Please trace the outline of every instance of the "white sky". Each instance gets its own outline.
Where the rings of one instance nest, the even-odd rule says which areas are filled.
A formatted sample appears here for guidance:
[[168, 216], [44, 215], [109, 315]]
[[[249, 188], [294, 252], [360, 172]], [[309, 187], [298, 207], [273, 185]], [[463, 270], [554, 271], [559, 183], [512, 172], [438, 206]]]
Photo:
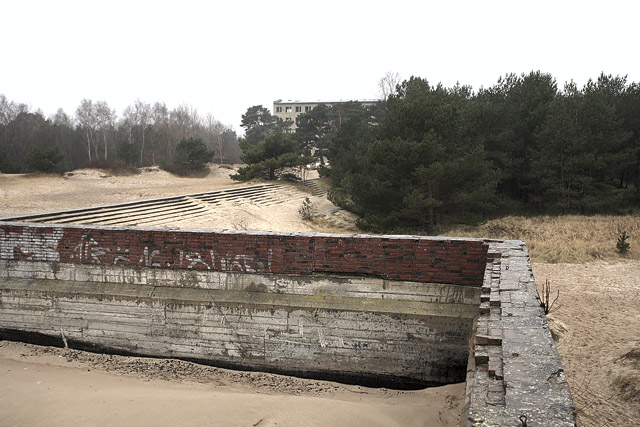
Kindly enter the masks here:
[[401, 0], [379, 1], [322, 0], [310, 2], [301, 0], [143, 1], [0, 0], [0, 92], [12, 101], [26, 103], [50, 116], [60, 107], [72, 116], [82, 99], [104, 100], [120, 114], [137, 99], [150, 103], [165, 102], [170, 109], [184, 103], [196, 108], [200, 114], [213, 113], [215, 117], [241, 134], [240, 119], [248, 107], [259, 104], [271, 109], [274, 99], [323, 100], [378, 98], [378, 81], [387, 71], [396, 72], [404, 79], [414, 75], [451, 87], [458, 81], [476, 88], [493, 86], [501, 75], [539, 70], [553, 74], [560, 86], [572, 78], [580, 86], [601, 73], [628, 76], [629, 81], [640, 82], [640, 0], [557, 0], [517, 1], [481, 0], [439, 1]]

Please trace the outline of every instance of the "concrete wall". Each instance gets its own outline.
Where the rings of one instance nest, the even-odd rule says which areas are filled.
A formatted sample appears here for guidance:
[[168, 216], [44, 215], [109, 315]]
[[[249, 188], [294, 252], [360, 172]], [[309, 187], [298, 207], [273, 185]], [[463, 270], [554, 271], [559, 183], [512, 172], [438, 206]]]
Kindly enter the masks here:
[[363, 300], [359, 298], [297, 295], [129, 285], [5, 280], [2, 285], [2, 305], [0, 323], [6, 332], [27, 331], [62, 337], [84, 347], [94, 347], [130, 353], [203, 360], [222, 366], [233, 366], [349, 381], [358, 380], [366, 383], [401, 387], [463, 381], [467, 362], [468, 340], [475, 311], [473, 306], [443, 304], [388, 300]]
[[467, 390], [463, 426], [574, 426], [579, 424], [566, 379], [537, 295], [526, 246], [520, 241], [390, 236], [231, 232], [220, 230], [178, 230], [104, 227], [59, 226], [0, 222], [0, 336], [25, 339], [49, 337], [84, 348], [200, 360], [213, 364], [399, 387], [414, 387], [466, 380]]
[[538, 297], [527, 248], [523, 241], [489, 241], [489, 255], [492, 260], [487, 264], [481, 298], [480, 313], [474, 333], [473, 348], [469, 359], [467, 383], [467, 405], [462, 424], [470, 426], [576, 426], [580, 424], [562, 365]]
[[0, 225], [0, 326], [6, 336], [37, 333], [61, 338], [80, 346], [147, 355], [199, 359], [213, 364], [400, 387], [411, 387], [464, 381], [472, 326], [477, 314], [488, 246], [484, 242], [402, 236], [369, 236], [207, 231], [173, 231], [153, 229], [5, 224]]

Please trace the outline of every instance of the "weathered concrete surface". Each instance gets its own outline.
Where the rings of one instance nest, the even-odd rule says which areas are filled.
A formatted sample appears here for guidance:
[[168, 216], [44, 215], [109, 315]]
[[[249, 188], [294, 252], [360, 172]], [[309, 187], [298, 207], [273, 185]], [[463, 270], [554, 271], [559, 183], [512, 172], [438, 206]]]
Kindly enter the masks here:
[[380, 299], [398, 299], [411, 301], [440, 302], [455, 304], [479, 304], [480, 289], [476, 287], [405, 281], [390, 280], [367, 276], [347, 276], [320, 274], [308, 275], [294, 275], [224, 272], [205, 270], [173, 269], [134, 267], [104, 264], [78, 264], [40, 261], [0, 260], [0, 278], [15, 279], [44, 279], [74, 282], [117, 283], [140, 285], [179, 287], [256, 292], [287, 293], [299, 295], [328, 295]]
[[335, 379], [357, 380], [371, 384], [410, 387], [464, 381], [468, 350], [468, 339], [478, 305], [438, 303], [325, 295], [303, 295], [141, 285], [12, 279], [3, 281], [0, 287], [0, 324], [5, 333], [30, 332], [59, 337], [80, 346], [154, 356], [196, 359], [223, 366], [231, 366]]
[[490, 252], [495, 258], [493, 262], [488, 263], [483, 288], [482, 301], [474, 339], [474, 352], [470, 358], [467, 382], [467, 396], [469, 401], [467, 418], [469, 426], [571, 426], [580, 425], [566, 378], [537, 294], [526, 245], [521, 241], [492, 241], [490, 245]]

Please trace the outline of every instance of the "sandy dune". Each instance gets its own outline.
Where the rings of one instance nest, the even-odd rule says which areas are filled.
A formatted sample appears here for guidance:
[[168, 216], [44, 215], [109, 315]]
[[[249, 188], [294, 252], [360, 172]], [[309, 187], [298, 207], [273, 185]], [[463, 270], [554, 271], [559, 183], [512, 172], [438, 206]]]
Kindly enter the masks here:
[[[639, 425], [640, 415], [640, 261], [598, 262], [580, 264], [534, 264], [533, 268], [538, 288], [549, 278], [554, 295], [557, 289], [561, 293], [548, 318], [551, 330], [557, 338], [556, 342], [578, 411], [584, 426], [624, 426]], [[631, 383], [625, 399], [625, 389], [620, 387], [627, 381]]]

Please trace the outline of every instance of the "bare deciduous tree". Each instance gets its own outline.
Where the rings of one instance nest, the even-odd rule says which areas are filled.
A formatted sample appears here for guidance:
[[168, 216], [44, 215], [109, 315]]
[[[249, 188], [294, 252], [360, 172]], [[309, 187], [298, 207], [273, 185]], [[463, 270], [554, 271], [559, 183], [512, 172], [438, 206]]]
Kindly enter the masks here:
[[175, 145], [172, 141], [170, 134], [170, 118], [168, 109], [164, 103], [157, 102], [152, 106], [151, 119], [153, 123], [152, 131], [155, 142], [155, 149], [152, 155], [153, 162], [155, 165], [155, 154], [158, 153], [160, 158], [170, 159], [172, 155]]
[[76, 121], [84, 136], [86, 144], [89, 162], [90, 164], [92, 160], [92, 149], [93, 147], [97, 158], [97, 146], [96, 135], [97, 123], [94, 106], [92, 101], [88, 99], [83, 99], [76, 111]]
[[201, 138], [216, 155], [216, 159], [222, 162], [230, 157], [239, 158], [236, 132], [210, 115], [201, 118], [195, 108], [184, 104], [170, 111], [164, 103], [156, 102], [153, 106], [138, 99], [124, 110], [121, 117], [104, 101], [82, 100], [73, 115], [69, 116], [61, 108], [46, 120], [41, 110], [29, 114], [29, 105], [14, 103], [0, 93], [0, 169], [18, 171], [24, 167], [24, 154], [31, 148], [32, 142], [46, 146], [55, 145], [65, 153], [65, 169], [69, 170], [80, 166], [88, 160], [90, 164], [100, 159], [111, 160], [115, 153], [114, 149], [118, 146], [118, 154], [130, 164], [138, 162], [140, 166], [171, 161], [178, 143], [188, 138]]
[[197, 135], [201, 120], [196, 109], [184, 104], [183, 104], [171, 111], [170, 116], [172, 135], [178, 141], [189, 138], [198, 137]]
[[28, 113], [29, 109], [28, 105], [21, 103], [16, 103], [8, 100], [4, 94], [0, 94], [0, 125], [7, 125], [14, 120], [21, 113]]
[[125, 128], [127, 135], [127, 140], [129, 144], [134, 144], [133, 132], [135, 124], [135, 114], [133, 109], [131, 106], [127, 106], [123, 112], [123, 115], [120, 124], [120, 126]]
[[95, 103], [96, 131], [101, 135], [103, 142], [104, 155], [104, 160], [108, 160], [108, 142], [113, 139], [113, 135], [115, 130], [116, 112], [109, 107], [106, 101], [99, 101]]
[[397, 85], [401, 83], [400, 74], [389, 71], [379, 80], [378, 86], [379, 86], [380, 95], [383, 100], [387, 100], [389, 96], [395, 92]]
[[205, 120], [207, 134], [205, 139], [208, 143], [208, 148], [215, 152], [219, 162], [222, 165], [225, 153], [225, 132], [229, 128], [214, 118], [213, 114], [208, 113]]
[[136, 121], [137, 125], [140, 127], [141, 139], [140, 162], [142, 165], [144, 156], [145, 144], [145, 139], [146, 129], [148, 125], [151, 118], [151, 108], [150, 104], [144, 103], [138, 99], [134, 104], [134, 109]]

